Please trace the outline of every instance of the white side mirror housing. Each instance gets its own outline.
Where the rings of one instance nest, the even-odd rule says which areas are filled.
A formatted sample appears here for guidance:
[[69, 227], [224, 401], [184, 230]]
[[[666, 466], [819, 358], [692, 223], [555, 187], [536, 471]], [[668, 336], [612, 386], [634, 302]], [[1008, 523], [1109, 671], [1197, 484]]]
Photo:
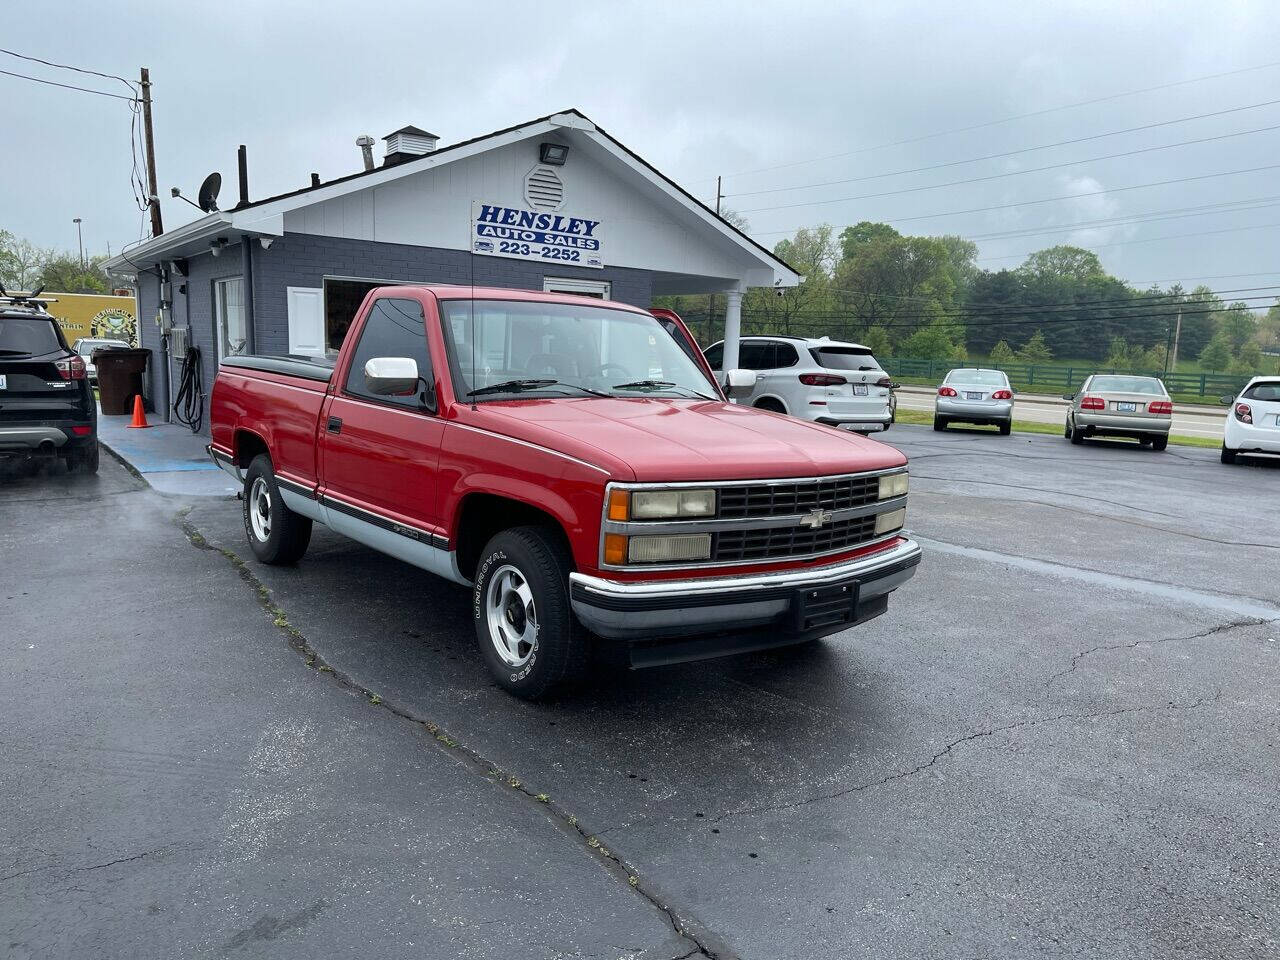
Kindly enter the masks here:
[[380, 357], [370, 359], [364, 366], [365, 388], [372, 394], [382, 396], [411, 395], [418, 389], [419, 375], [415, 359], [403, 357]]
[[731, 399], [738, 399], [748, 396], [756, 386], [758, 377], [756, 371], [745, 369], [732, 369], [727, 372], [724, 385], [726, 395]]

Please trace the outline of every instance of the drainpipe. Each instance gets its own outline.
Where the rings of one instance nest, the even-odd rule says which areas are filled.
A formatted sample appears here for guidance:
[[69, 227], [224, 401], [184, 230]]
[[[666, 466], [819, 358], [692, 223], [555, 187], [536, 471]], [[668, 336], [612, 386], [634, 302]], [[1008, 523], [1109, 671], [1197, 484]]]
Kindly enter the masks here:
[[246, 339], [245, 352], [251, 355], [256, 353], [256, 336], [255, 325], [253, 263], [253, 239], [246, 235], [241, 238], [243, 261], [243, 269], [245, 293], [244, 298], [245, 324]]
[[[157, 282], [157, 306], [162, 318], [160, 329], [161, 333], [161, 350], [162, 362], [160, 366], [162, 407], [165, 423], [170, 422], [170, 406], [171, 358], [168, 329], [172, 324], [173, 319], [172, 302], [167, 311], [164, 305], [164, 291], [170, 275], [168, 267], [161, 265]], [[168, 326], [164, 322], [167, 318]]]

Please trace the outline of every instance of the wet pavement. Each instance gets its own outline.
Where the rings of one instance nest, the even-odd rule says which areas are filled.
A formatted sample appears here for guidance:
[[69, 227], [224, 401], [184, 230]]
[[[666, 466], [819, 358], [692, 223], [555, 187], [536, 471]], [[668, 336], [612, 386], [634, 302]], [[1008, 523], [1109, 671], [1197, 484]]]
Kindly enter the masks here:
[[[1280, 951], [1280, 743], [1280, 586], [1273, 575], [1280, 547], [1280, 467], [1219, 465], [1216, 451], [1178, 448], [1160, 454], [1116, 441], [1073, 446], [1055, 437], [897, 427], [883, 438], [912, 456], [910, 526], [927, 548], [917, 576], [893, 596], [887, 616], [804, 648], [633, 673], [602, 667], [579, 695], [537, 706], [511, 699], [490, 683], [473, 645], [468, 593], [320, 529], [297, 568], [237, 567], [157, 520], [147, 548], [157, 552], [156, 589], [124, 602], [93, 650], [129, 634], [127, 609], [159, 609], [172, 631], [191, 638], [174, 663], [198, 656], [197, 687], [211, 669], [274, 704], [285, 656], [307, 676], [284, 700], [316, 724], [338, 721], [349, 699], [367, 716], [389, 714], [340, 757], [362, 756], [365, 777], [401, 785], [385, 802], [387, 816], [358, 834], [369, 849], [391, 851], [385, 877], [410, 869], [392, 811], [412, 823], [440, 790], [481, 792], [517, 780], [521, 829], [544, 820], [560, 829], [558, 854], [537, 872], [588, 854], [613, 867], [606, 876], [666, 923], [626, 944], [566, 931], [566, 946], [555, 943], [556, 913], [531, 950], [502, 953], [512, 939], [474, 947], [474, 956], [545, 955], [542, 945], [610, 957], [662, 949], [673, 918], [708, 953], [726, 957], [1269, 957]], [[237, 502], [198, 500], [186, 520], [208, 546], [248, 558]], [[339, 866], [320, 854], [305, 875], [281, 869], [274, 891], [297, 912], [343, 888]], [[415, 941], [427, 927], [410, 914], [381, 915], [382, 943]], [[63, 721], [34, 708], [23, 714], [33, 744], [55, 739]], [[433, 726], [431, 737], [401, 740], [396, 713]], [[224, 656], [222, 616], [253, 642]], [[270, 948], [311, 945], [305, 929], [283, 928]], [[50, 818], [48, 793], [32, 788], [22, 809]], [[279, 637], [283, 633], [335, 672], [321, 675]], [[442, 782], [430, 750], [464, 756]], [[120, 563], [126, 547], [102, 542], [95, 564]], [[582, 900], [581, 916], [610, 916], [608, 900]], [[488, 917], [493, 936], [515, 936], [516, 920]], [[477, 819], [467, 809], [440, 824], [446, 835]], [[326, 796], [352, 771], [347, 764], [314, 789]], [[123, 797], [113, 818], [136, 817], [143, 801]], [[336, 816], [324, 837], [344, 844], [349, 825]], [[58, 705], [57, 670], [37, 697]], [[361, 902], [378, 910], [391, 895], [379, 888]], [[56, 785], [91, 798], [68, 772]], [[257, 601], [257, 584], [267, 589], [271, 614]], [[516, 871], [523, 854], [492, 869]], [[187, 610], [192, 581], [201, 607]]]

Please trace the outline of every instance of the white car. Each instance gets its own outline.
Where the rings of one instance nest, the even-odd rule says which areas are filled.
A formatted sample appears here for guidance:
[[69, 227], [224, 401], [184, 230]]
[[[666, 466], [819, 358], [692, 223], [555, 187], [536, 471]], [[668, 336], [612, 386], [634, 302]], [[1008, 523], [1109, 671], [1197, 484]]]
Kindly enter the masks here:
[[[780, 336], [764, 337], [742, 337], [737, 367], [757, 372], [757, 385], [741, 403], [824, 424], [864, 432], [887, 430], [893, 423], [896, 410], [895, 385], [866, 346], [848, 342]], [[714, 372], [723, 373], [723, 341], [706, 349], [705, 355]]]
[[1233, 405], [1225, 424], [1221, 461], [1225, 464], [1235, 463], [1238, 456], [1259, 453], [1280, 455], [1280, 377], [1254, 377], [1233, 402], [1230, 397], [1222, 398]]
[[85, 361], [86, 375], [90, 381], [97, 383], [96, 367], [92, 361], [92, 355], [95, 350], [106, 349], [131, 349], [130, 344], [121, 340], [101, 338], [82, 338], [76, 341], [73, 350]]

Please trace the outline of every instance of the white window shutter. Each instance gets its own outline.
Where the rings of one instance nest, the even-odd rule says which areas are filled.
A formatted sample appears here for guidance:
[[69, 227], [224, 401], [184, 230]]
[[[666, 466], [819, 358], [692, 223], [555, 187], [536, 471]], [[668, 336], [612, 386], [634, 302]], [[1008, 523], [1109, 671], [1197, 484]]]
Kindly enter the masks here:
[[323, 299], [323, 290], [319, 288], [290, 287], [287, 290], [289, 353], [294, 355], [320, 357], [325, 356], [325, 329]]

